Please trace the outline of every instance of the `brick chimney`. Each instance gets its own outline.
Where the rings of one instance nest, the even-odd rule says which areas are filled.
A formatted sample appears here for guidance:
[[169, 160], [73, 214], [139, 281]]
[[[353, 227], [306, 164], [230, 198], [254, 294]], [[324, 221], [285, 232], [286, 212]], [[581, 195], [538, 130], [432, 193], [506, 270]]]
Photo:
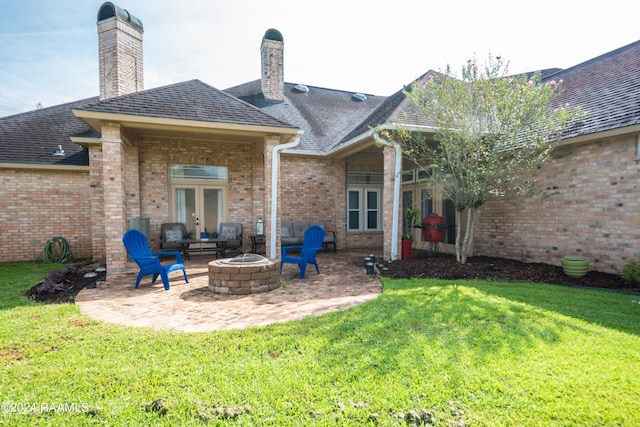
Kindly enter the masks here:
[[275, 29], [268, 29], [262, 39], [261, 50], [261, 90], [266, 100], [284, 102], [284, 71], [283, 53], [284, 47], [283, 38], [280, 32]]
[[99, 9], [97, 19], [98, 42], [99, 46], [100, 100], [144, 90], [142, 39], [143, 41], [143, 26], [141, 21], [126, 10], [122, 9], [110, 2], [105, 2]]

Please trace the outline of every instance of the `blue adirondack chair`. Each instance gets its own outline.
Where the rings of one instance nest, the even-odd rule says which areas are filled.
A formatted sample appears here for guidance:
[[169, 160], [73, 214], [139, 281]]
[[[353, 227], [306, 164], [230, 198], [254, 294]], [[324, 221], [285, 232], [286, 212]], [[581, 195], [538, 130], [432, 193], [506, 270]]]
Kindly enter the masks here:
[[[152, 275], [152, 283], [154, 283], [159, 275], [166, 291], [170, 289], [168, 274], [182, 269], [186, 283], [189, 283], [183, 261], [182, 256], [180, 252], [153, 252], [150, 250], [146, 236], [138, 230], [132, 229], [126, 232], [123, 237], [123, 243], [132, 260], [138, 264], [140, 270], [134, 287], [138, 288], [140, 282], [142, 277]], [[176, 256], [176, 262], [174, 263], [163, 265], [160, 260], [159, 256]]]
[[[285, 246], [281, 248], [282, 253], [280, 265], [280, 274], [282, 274], [282, 268], [284, 263], [294, 263], [298, 265], [300, 270], [300, 279], [304, 279], [307, 264], [311, 264], [315, 266], [317, 272], [319, 275], [319, 270], [316, 258], [317, 252], [323, 249], [322, 245], [325, 235], [325, 231], [318, 225], [310, 227], [305, 231], [303, 245], [291, 246]], [[288, 255], [288, 252], [295, 249], [300, 249], [300, 256], [294, 256]]]

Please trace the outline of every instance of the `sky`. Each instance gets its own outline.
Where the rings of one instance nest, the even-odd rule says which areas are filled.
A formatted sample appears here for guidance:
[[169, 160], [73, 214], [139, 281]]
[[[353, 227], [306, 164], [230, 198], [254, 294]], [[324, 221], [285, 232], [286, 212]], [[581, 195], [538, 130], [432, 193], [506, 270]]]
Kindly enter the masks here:
[[[481, 63], [490, 55], [499, 56], [510, 62], [509, 72], [514, 73], [550, 68], [567, 68], [639, 40], [640, 32], [638, 21], [640, 2], [621, 0], [572, 2], [559, 0], [524, 2], [499, 0], [157, 0], [115, 0], [115, 4], [140, 19], [144, 26], [144, 69], [145, 89], [197, 79], [221, 90], [260, 78], [260, 42], [269, 28], [277, 28], [284, 37], [284, 77], [286, 82], [385, 96], [394, 93], [429, 70], [442, 71], [449, 65], [456, 71], [475, 55]], [[84, 0], [0, 0], [0, 117], [32, 110], [40, 106], [47, 107], [99, 95], [96, 15], [103, 1]]]

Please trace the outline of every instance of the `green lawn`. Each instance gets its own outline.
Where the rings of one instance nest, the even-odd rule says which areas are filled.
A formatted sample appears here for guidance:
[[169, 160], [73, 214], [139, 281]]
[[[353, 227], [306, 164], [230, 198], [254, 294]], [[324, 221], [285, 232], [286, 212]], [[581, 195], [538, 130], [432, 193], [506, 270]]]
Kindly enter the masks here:
[[404, 426], [428, 421], [438, 426], [640, 426], [640, 295], [525, 283], [422, 280], [384, 280], [384, 294], [376, 299], [347, 311], [272, 326], [210, 333], [183, 333], [119, 327], [94, 321], [79, 313], [75, 305], [44, 306], [28, 300], [20, 295], [33, 284], [43, 279], [49, 266], [29, 264], [0, 264], [0, 356], [2, 363], [0, 393], [3, 410], [0, 425], [143, 425]]

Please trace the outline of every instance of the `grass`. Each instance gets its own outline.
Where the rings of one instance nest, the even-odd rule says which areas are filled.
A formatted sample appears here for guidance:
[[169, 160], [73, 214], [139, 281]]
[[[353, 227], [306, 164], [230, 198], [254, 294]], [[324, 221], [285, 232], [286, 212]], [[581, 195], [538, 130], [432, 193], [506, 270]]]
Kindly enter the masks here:
[[40, 306], [20, 295], [46, 275], [46, 265], [0, 265], [0, 337], [2, 422], [11, 425], [153, 425], [358, 426], [363, 425], [400, 426], [430, 422], [435, 425], [504, 426], [640, 425], [637, 403], [640, 397], [640, 295], [525, 283], [384, 279], [385, 291], [381, 297], [347, 311], [266, 327], [207, 333], [186, 333], [129, 328], [96, 322], [81, 314], [74, 304]]

